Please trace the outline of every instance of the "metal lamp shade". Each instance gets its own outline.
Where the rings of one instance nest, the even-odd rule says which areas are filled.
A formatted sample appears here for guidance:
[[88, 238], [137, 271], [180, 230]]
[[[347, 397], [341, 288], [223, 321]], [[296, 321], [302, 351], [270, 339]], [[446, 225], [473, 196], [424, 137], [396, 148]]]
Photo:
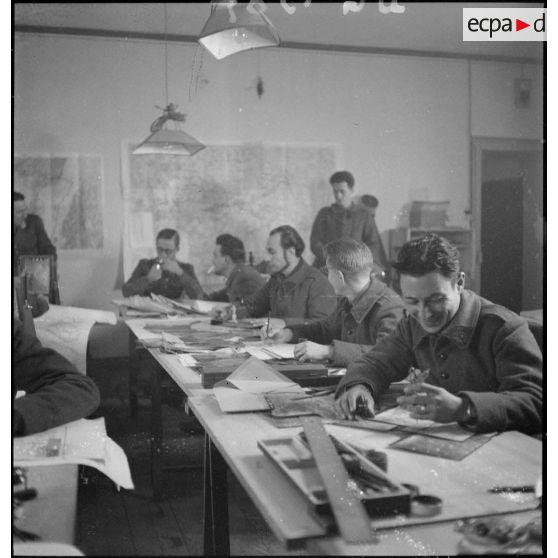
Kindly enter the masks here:
[[[279, 36], [273, 25], [259, 9], [255, 8], [253, 12], [248, 10], [244, 4], [227, 5], [216, 4], [199, 37], [199, 41], [213, 56], [219, 60], [241, 51], [258, 48], [278, 46], [280, 42]], [[231, 22], [229, 9], [234, 13], [236, 21]]]
[[180, 130], [172, 130], [162, 129], [152, 134], [132, 152], [134, 155], [155, 154], [187, 155], [191, 156], [205, 148], [205, 146], [186, 133]]

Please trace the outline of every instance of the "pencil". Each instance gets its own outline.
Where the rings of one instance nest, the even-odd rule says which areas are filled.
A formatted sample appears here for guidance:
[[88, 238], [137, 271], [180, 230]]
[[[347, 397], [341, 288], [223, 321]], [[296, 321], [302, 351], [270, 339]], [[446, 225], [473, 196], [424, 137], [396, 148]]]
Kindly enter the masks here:
[[269, 311], [267, 316], [266, 331], [266, 338], [270, 337], [269, 336], [270, 317], [270, 313]]

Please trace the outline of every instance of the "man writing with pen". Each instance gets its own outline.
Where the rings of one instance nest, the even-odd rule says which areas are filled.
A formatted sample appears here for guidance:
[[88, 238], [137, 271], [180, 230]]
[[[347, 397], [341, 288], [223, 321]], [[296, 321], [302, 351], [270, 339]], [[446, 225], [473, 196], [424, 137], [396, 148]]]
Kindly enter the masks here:
[[374, 403], [393, 382], [403, 380], [411, 367], [429, 371], [428, 379], [410, 383], [398, 401], [415, 418], [428, 419], [443, 423], [454, 422], [478, 432], [513, 430], [539, 434], [542, 427], [542, 353], [525, 320], [507, 309], [487, 301], [465, 288], [456, 248], [440, 236], [431, 233], [406, 243], [401, 249], [394, 267], [399, 275], [402, 296], [409, 313], [398, 325], [392, 334], [383, 339], [349, 367], [336, 392], [336, 405], [343, 417], [354, 418], [363, 407], [369, 415], [374, 413]]
[[333, 365], [346, 366], [367, 351], [377, 342], [391, 332], [402, 317], [404, 306], [399, 296], [382, 282], [371, 278], [373, 263], [372, 253], [366, 244], [360, 241], [349, 239], [331, 241], [323, 248], [328, 274], [328, 279], [339, 299], [336, 308], [327, 318], [310, 324], [293, 325], [283, 329], [267, 331], [262, 329], [262, 336], [271, 343], [297, 343], [294, 349], [295, 357], [301, 361], [314, 360], [330, 360]]
[[[240, 318], [250, 317], [255, 318], [264, 317], [281, 318], [287, 325], [309, 323], [325, 318], [335, 307], [336, 297], [330, 284], [321, 272], [307, 263], [302, 256], [305, 248], [304, 241], [292, 226], [283, 225], [273, 229], [269, 235], [266, 248], [270, 258], [269, 265], [271, 277], [267, 283], [251, 296], [244, 298], [242, 302], [235, 304], [236, 316]], [[233, 313], [232, 308], [220, 312], [215, 316], [225, 321], [230, 320]]]

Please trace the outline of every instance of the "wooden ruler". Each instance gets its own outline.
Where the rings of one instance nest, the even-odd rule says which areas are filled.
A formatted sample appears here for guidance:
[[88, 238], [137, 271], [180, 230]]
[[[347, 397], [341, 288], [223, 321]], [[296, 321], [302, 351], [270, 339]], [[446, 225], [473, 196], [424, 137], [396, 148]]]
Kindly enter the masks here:
[[378, 540], [362, 503], [349, 487], [350, 478], [330, 438], [323, 426], [321, 419], [315, 416], [301, 416], [300, 419], [320, 475], [325, 487], [331, 508], [341, 535], [347, 543], [357, 544], [374, 542]]

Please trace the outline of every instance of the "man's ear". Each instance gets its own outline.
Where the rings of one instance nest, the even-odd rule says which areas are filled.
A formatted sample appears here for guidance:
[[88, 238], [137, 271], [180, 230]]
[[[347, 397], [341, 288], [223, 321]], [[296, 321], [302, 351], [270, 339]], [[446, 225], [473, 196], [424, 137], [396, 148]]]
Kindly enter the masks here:
[[296, 258], [295, 248], [291, 246], [284, 251], [286, 256], [285, 258], [287, 261], [287, 257], [288, 255], [288, 260], [289, 262]]
[[343, 272], [339, 270], [335, 269], [334, 268], [333, 272], [336, 276], [339, 281], [343, 284], [346, 284], [346, 280]]
[[458, 286], [459, 290], [461, 290], [465, 288], [465, 273], [461, 271], [462, 272], [459, 272], [457, 277], [456, 284]]

